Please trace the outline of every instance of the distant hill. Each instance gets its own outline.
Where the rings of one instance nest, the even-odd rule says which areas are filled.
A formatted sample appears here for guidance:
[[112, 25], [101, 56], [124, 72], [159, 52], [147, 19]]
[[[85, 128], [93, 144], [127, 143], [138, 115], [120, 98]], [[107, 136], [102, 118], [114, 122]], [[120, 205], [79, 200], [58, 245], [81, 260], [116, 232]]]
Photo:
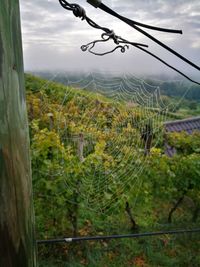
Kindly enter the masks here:
[[[154, 76], [153, 78], [148, 77], [144, 77], [142, 78], [145, 82], [151, 86], [159, 86], [162, 94], [163, 95], [171, 97], [175, 97], [179, 98], [184, 97], [184, 99], [192, 101], [200, 102], [200, 86], [196, 85], [193, 84], [183, 80], [172, 79], [171, 77], [163, 76], [157, 76], [159, 77]], [[84, 73], [66, 73], [62, 72], [58, 74], [51, 72], [34, 72], [32, 73], [36, 75], [42, 77], [46, 79], [51, 80], [67, 85], [69, 79], [70, 80], [79, 80], [86, 76], [85, 75]], [[105, 77], [108, 77], [112, 76], [120, 79], [120, 74], [112, 74], [108, 73]], [[98, 73], [94, 74], [98, 76]]]

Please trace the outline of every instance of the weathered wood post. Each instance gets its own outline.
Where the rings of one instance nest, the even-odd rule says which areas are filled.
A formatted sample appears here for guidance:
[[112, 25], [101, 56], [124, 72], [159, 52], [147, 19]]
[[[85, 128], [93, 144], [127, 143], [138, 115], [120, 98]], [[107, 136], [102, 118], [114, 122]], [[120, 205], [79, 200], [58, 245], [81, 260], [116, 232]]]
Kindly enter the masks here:
[[29, 144], [24, 85], [24, 76], [22, 50], [20, 22], [19, 0], [0, 0], [0, 267], [17, 267], [36, 266], [35, 259], [35, 252], [33, 224], [34, 219], [33, 215], [32, 198], [31, 173], [29, 151]]

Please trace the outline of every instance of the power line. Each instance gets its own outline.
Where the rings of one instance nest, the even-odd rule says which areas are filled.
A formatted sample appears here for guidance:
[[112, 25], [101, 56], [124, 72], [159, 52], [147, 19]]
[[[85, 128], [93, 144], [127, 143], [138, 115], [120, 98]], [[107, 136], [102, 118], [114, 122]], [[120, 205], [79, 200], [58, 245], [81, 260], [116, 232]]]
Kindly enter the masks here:
[[[195, 64], [177, 52], [160, 41], [151, 35], [140, 28], [138, 26], [144, 27], [146, 26], [138, 23], [120, 15], [102, 3], [98, 6], [101, 10], [102, 10], [111, 15], [117, 18], [118, 18], [144, 35], [162, 47], [167, 50], [171, 53], [196, 69], [200, 71], [200, 67]], [[182, 31], [176, 31], [176, 32], [177, 33], [182, 33]], [[167, 28], [166, 31], [166, 32], [170, 32]], [[160, 31], [164, 31], [165, 29], [161, 29]], [[148, 27], [151, 29], [153, 28]], [[173, 32], [175, 32], [175, 31], [170, 31]], [[135, 25], [139, 25], [137, 26]]]
[[[94, 55], [103, 56], [107, 54], [111, 53], [118, 49], [120, 49], [123, 54], [129, 47], [128, 44], [148, 54], [162, 63], [175, 71], [193, 83], [200, 85], [200, 83], [192, 79], [182, 72], [176, 68], [169, 64], [158, 56], [144, 48], [144, 47], [148, 48], [148, 45], [139, 43], [131, 42], [117, 35], [111, 30], [105, 27], [99, 25], [88, 17], [85, 12], [84, 8], [77, 4], [71, 4], [64, 0], [59, 0], [59, 2], [63, 8], [73, 12], [76, 17], [80, 17], [82, 20], [86, 20], [89, 25], [94, 28], [104, 31], [102, 35], [100, 40], [96, 40], [85, 45], [81, 46], [82, 51], [88, 51]], [[181, 30], [177, 30], [161, 28], [145, 24], [135, 21], [129, 19], [120, 15], [105, 5], [99, 0], [86, 0], [92, 5], [97, 8], [97, 7], [113, 16], [118, 18], [132, 27], [171, 53], [183, 61], [196, 69], [200, 72], [200, 67], [195, 64], [180, 54], [157, 39], [139, 27], [147, 28], [153, 30], [171, 33], [183, 34]], [[98, 53], [93, 51], [93, 49], [97, 43], [110, 41], [108, 40], [113, 40], [116, 45], [116, 47], [110, 51], [102, 53]]]
[[153, 30], [164, 32], [180, 34], [182, 34], [182, 30], [167, 29], [165, 28], [157, 27], [150, 25], [145, 24], [135, 21], [131, 20], [121, 16], [112, 10], [110, 9], [101, 2], [103, 1], [97, 0], [88, 0], [86, 1], [95, 7], [95, 8], [99, 8], [110, 14], [115, 16], [121, 19], [123, 18], [125, 21], [126, 22], [128, 21], [133, 24], [136, 25]]
[[166, 231], [154, 232], [138, 233], [134, 234], [114, 235], [100, 236], [80, 237], [70, 237], [58, 239], [40, 240], [36, 241], [38, 245], [42, 244], [46, 244], [46, 245], [50, 244], [63, 243], [70, 243], [88, 241], [94, 241], [109, 240], [120, 239], [135, 238], [148, 237], [166, 235], [170, 235], [185, 234], [196, 233], [200, 233], [200, 229], [185, 229], [181, 230], [176, 230]]

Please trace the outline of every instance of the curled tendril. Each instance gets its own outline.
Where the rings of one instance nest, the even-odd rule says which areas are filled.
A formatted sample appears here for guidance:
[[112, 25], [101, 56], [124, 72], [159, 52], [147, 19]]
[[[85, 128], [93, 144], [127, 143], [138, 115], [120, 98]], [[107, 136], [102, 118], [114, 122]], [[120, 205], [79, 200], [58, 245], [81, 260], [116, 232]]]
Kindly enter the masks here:
[[82, 45], [81, 48], [82, 51], [85, 52], [88, 50], [89, 46], [88, 44], [86, 45]]
[[94, 52], [93, 49], [95, 47], [96, 43], [103, 42], [105, 41], [102, 40], [99, 40], [92, 42], [85, 45], [83, 45], [81, 46], [81, 50], [84, 52], [88, 51], [92, 54], [99, 56], [103, 56], [114, 52], [115, 50], [120, 49], [121, 49], [121, 52], [124, 53], [127, 51], [125, 50], [130, 48], [129, 47], [128, 45], [119, 45], [117, 46], [113, 49], [107, 52], [102, 53]]
[[130, 48], [129, 47], [128, 45], [123, 45], [125, 46], [121, 46], [121, 52], [124, 53], [127, 51], [125, 50]]
[[[84, 52], [88, 51], [91, 53], [95, 55], [101, 56], [106, 55], [112, 53], [118, 49], [122, 50], [121, 51], [121, 53], [125, 53], [128, 48], [129, 50], [129, 45], [142, 46], [146, 47], [148, 46], [143, 44], [130, 42], [116, 35], [115, 34], [113, 30], [111, 30], [107, 32], [102, 34], [101, 37], [103, 39], [97, 40], [96, 40], [85, 45], [83, 45], [81, 46], [81, 50]], [[110, 40], [114, 40], [113, 41], [117, 46], [113, 49], [107, 52], [102, 53], [94, 52], [93, 49], [96, 45], [98, 43], [106, 42]]]

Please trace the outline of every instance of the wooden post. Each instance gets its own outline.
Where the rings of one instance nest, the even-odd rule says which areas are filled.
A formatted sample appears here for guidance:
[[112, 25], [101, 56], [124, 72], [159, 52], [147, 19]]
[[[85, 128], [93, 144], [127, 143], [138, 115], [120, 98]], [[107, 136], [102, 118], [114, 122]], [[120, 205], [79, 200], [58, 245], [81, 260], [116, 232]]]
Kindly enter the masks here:
[[20, 23], [19, 0], [0, 0], [0, 266], [5, 267], [17, 267], [36, 266], [35, 254], [34, 235], [33, 227], [34, 223], [32, 200], [31, 172], [30, 163], [29, 148], [28, 127], [26, 109], [24, 83], [24, 76], [21, 37]]
[[78, 155], [80, 162], [83, 162], [84, 160], [83, 151], [84, 153], [84, 144], [85, 144], [84, 140], [84, 136], [81, 132], [78, 137]]

